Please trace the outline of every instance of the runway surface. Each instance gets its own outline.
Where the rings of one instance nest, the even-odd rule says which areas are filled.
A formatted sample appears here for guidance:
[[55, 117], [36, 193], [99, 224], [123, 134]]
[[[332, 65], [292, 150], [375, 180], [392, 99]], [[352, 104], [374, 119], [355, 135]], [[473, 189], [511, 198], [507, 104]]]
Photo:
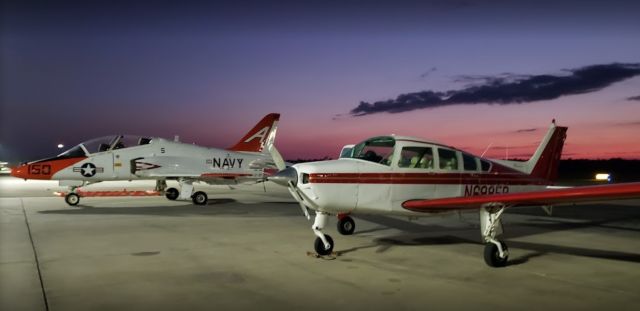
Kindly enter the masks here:
[[[413, 221], [403, 218], [380, 216], [357, 216], [355, 236], [342, 236], [336, 232], [334, 219], [324, 230], [334, 238], [338, 255], [333, 259], [317, 259], [306, 254], [313, 249], [314, 236], [306, 219], [285, 189], [273, 184], [229, 187], [217, 186], [195, 186], [209, 194], [209, 205], [201, 206], [154, 197], [83, 198], [77, 207], [68, 207], [61, 198], [52, 196], [52, 191], [61, 190], [55, 182], [26, 182], [9, 177], [0, 177], [0, 310], [326, 310], [337, 309], [360, 310], [474, 309], [485, 310], [636, 310], [640, 302], [640, 200], [562, 207], [557, 207], [550, 218], [539, 208], [510, 209], [504, 216], [505, 239], [510, 248], [510, 266], [501, 269], [489, 268], [484, 262], [477, 213], [423, 218]], [[96, 184], [87, 189], [151, 189], [153, 182]]]

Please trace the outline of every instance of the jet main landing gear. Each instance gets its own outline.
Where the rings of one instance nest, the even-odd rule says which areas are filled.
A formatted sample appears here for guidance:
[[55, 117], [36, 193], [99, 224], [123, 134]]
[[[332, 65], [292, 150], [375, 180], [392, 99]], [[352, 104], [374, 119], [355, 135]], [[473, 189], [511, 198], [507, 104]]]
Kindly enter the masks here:
[[176, 200], [179, 196], [179, 191], [175, 188], [170, 188], [166, 190], [165, 193], [166, 198], [173, 201], [174, 200]]
[[199, 205], [206, 205], [208, 201], [208, 199], [207, 194], [201, 191], [196, 191], [192, 196], [192, 200], [194, 204]]

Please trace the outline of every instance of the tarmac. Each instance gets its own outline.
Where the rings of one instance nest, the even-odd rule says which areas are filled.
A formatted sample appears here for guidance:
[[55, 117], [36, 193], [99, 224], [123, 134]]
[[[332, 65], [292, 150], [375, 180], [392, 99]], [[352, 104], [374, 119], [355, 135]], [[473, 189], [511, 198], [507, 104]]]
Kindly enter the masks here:
[[[334, 237], [336, 256], [324, 258], [311, 257], [314, 238], [311, 226], [285, 188], [269, 183], [241, 186], [195, 186], [209, 194], [209, 205], [197, 206], [185, 201], [169, 201], [163, 197], [132, 197], [82, 198], [79, 206], [71, 207], [51, 192], [62, 190], [55, 182], [24, 181], [3, 175], [0, 180], [0, 310], [389, 310], [456, 310], [465, 309], [486, 310], [638, 310], [640, 298], [640, 199], [554, 208], [554, 216], [548, 216], [539, 208], [508, 209], [503, 218], [504, 238], [510, 249], [509, 265], [504, 268], [490, 268], [484, 262], [477, 213], [455, 214], [410, 220], [406, 218], [368, 215], [355, 216], [356, 234], [342, 237], [335, 228], [335, 218], [324, 231]], [[86, 189], [152, 189], [151, 182], [97, 183]]]

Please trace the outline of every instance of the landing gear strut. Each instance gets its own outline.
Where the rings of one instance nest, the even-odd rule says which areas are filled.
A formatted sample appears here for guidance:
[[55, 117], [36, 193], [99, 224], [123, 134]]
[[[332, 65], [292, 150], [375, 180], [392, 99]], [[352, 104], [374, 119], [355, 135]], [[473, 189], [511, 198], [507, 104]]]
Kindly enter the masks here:
[[508, 248], [505, 242], [497, 239], [498, 235], [502, 234], [502, 227], [500, 217], [507, 206], [502, 205], [497, 206], [488, 206], [480, 209], [480, 216], [481, 232], [485, 242], [484, 259], [486, 264], [492, 267], [502, 267], [506, 266], [508, 258]]
[[333, 240], [330, 236], [325, 234], [321, 231], [325, 226], [329, 218], [329, 214], [322, 212], [317, 211], [316, 214], [314, 224], [312, 225], [312, 229], [314, 233], [317, 237], [314, 244], [314, 248], [317, 253], [322, 256], [331, 254], [333, 250], [334, 244]]

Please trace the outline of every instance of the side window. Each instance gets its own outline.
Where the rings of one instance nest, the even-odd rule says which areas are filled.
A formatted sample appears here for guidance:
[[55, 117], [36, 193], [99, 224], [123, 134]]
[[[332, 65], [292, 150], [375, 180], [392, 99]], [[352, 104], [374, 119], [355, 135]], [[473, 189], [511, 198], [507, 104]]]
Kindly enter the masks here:
[[138, 141], [138, 145], [143, 145], [150, 144], [151, 140], [151, 138], [144, 137], [140, 137]]
[[476, 158], [470, 155], [464, 153], [462, 154], [463, 158], [463, 166], [465, 171], [477, 171], [477, 169], [478, 167], [476, 162]]
[[481, 165], [482, 171], [487, 172], [489, 171], [491, 167], [491, 163], [487, 161], [483, 160], [481, 160]]
[[439, 162], [439, 167], [440, 169], [449, 170], [458, 170], [458, 163], [456, 153], [455, 151], [448, 149], [438, 148]]
[[407, 168], [414, 168], [433, 169], [434, 165], [433, 156], [433, 149], [430, 147], [403, 147], [400, 155], [400, 159], [398, 161], [398, 167]]

